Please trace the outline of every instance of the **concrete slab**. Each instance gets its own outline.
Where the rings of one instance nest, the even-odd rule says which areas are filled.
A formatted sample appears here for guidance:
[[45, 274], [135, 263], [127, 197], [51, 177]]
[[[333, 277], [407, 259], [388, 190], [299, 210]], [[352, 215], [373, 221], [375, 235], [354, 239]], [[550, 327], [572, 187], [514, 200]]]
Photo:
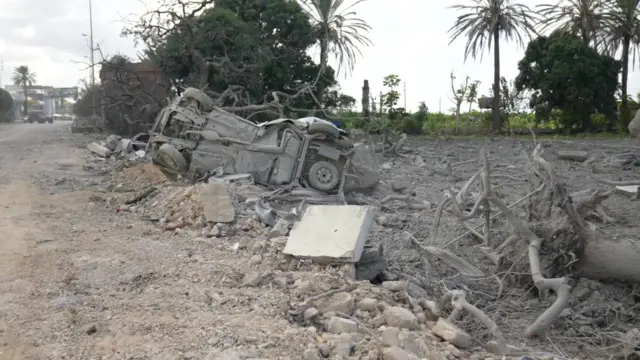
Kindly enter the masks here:
[[627, 193], [633, 195], [637, 194], [639, 186], [637, 185], [631, 185], [629, 186], [616, 186], [616, 189], [622, 192]]
[[359, 261], [374, 218], [373, 208], [368, 206], [346, 205], [312, 205], [305, 210], [300, 221], [293, 225], [283, 253], [298, 257], [312, 259], [318, 263], [331, 263], [342, 262], [353, 263]]
[[228, 189], [228, 184], [221, 182], [210, 182], [199, 192], [200, 200], [203, 206], [203, 213], [207, 222], [224, 223], [228, 223], [234, 221], [235, 217], [235, 208]]

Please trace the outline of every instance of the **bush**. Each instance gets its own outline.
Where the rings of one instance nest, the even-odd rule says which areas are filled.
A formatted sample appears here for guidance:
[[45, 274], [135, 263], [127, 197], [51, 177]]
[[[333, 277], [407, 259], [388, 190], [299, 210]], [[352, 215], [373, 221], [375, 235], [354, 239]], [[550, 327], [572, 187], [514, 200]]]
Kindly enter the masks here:
[[0, 122], [11, 122], [13, 119], [14, 100], [12, 96], [4, 89], [0, 88]]

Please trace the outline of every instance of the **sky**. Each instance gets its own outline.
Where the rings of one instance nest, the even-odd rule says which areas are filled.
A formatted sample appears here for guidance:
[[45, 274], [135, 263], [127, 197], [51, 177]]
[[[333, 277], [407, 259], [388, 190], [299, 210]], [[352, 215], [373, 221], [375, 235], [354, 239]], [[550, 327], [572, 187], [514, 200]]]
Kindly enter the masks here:
[[[424, 101], [431, 111], [447, 111], [454, 106], [450, 98], [450, 72], [454, 72], [459, 82], [467, 76], [481, 82], [480, 94], [488, 94], [493, 77], [493, 55], [486, 52], [482, 60], [464, 59], [465, 38], [451, 44], [448, 32], [456, 17], [456, 11], [448, 8], [450, 1], [394, 0], [392, 6], [379, 0], [369, 0], [357, 5], [354, 9], [359, 17], [367, 21], [372, 28], [369, 36], [374, 46], [362, 49], [363, 57], [358, 59], [354, 71], [348, 75], [341, 74], [338, 78], [343, 92], [359, 99], [364, 78], [369, 79], [372, 95], [383, 91], [382, 80], [388, 74], [398, 75], [406, 86], [406, 105], [408, 109], [416, 109], [420, 101]], [[0, 15], [0, 60], [3, 64], [0, 79], [3, 86], [9, 83], [13, 69], [20, 65], [26, 65], [37, 74], [37, 84], [64, 87], [77, 86], [81, 79], [89, 79], [89, 61], [90, 48], [87, 35], [90, 31], [89, 18], [89, 0], [3, 0]], [[145, 4], [139, 0], [93, 0], [93, 18], [94, 40], [105, 56], [121, 53], [135, 58], [139, 50], [135, 48], [133, 39], [120, 37], [125, 18], [145, 12]], [[517, 76], [517, 63], [525, 51], [515, 44], [501, 41], [501, 72], [509, 81]], [[629, 76], [629, 94], [640, 92], [640, 70], [638, 66]], [[539, 4], [553, 2], [557, 0], [520, 0], [532, 8]], [[96, 62], [102, 58], [99, 52], [95, 53]], [[405, 99], [403, 95], [398, 105], [403, 106]], [[403, 93], [404, 85], [399, 90]]]

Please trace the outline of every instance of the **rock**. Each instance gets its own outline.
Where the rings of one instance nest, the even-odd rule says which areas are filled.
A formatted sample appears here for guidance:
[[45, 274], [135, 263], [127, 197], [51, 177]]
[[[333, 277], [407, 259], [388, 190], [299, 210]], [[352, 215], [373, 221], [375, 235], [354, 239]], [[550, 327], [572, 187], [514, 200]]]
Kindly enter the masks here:
[[446, 348], [446, 350], [454, 356], [456, 357], [460, 357], [461, 356], [461, 352], [458, 348], [451, 344], [449, 344]]
[[301, 295], [309, 294], [315, 290], [315, 285], [311, 282], [307, 280], [299, 279], [294, 282], [293, 287], [294, 285], [296, 294]]
[[250, 287], [254, 287], [258, 286], [262, 282], [263, 278], [261, 274], [255, 271], [251, 271], [244, 276], [242, 283], [243, 286]]
[[115, 151], [117, 147], [119, 142], [122, 138], [121, 136], [115, 135], [109, 135], [106, 139], [105, 144], [105, 148], [112, 152]]
[[382, 332], [381, 337], [383, 345], [386, 346], [393, 347], [391, 346], [401, 347], [401, 343], [399, 338], [400, 330], [399, 328], [393, 327], [386, 327]]
[[385, 360], [421, 360], [417, 356], [410, 353], [406, 351], [399, 347], [393, 346], [382, 351], [382, 359]]
[[203, 214], [208, 222], [225, 223], [229, 223], [235, 221], [235, 209], [228, 189], [228, 185], [222, 182], [213, 181], [207, 184], [206, 187], [199, 192], [200, 201], [203, 207]]
[[304, 351], [303, 358], [305, 360], [321, 360], [320, 354], [319, 354], [318, 350], [311, 346]]
[[259, 254], [255, 254], [257, 255], [253, 255], [249, 260], [249, 264], [253, 266], [257, 265], [261, 263], [262, 263], [263, 259], [261, 255]]
[[319, 310], [313, 307], [309, 307], [311, 308], [307, 308], [303, 313], [303, 318], [305, 321], [309, 321], [313, 319], [320, 314]]
[[283, 289], [287, 287], [289, 281], [286, 277], [280, 276], [278, 277], [274, 277], [274, 280], [273, 278], [272, 282], [276, 287]]
[[583, 162], [587, 160], [589, 156], [588, 152], [584, 151], [577, 151], [561, 150], [557, 152], [557, 155], [558, 159], [565, 160], [580, 162]]
[[220, 237], [222, 232], [220, 226], [217, 225], [219, 224], [215, 224], [209, 232], [207, 236], [208, 237]]
[[350, 293], [346, 292], [340, 292], [328, 297], [319, 299], [315, 301], [315, 305], [321, 312], [325, 314], [329, 312], [341, 312], [346, 314], [351, 315], [355, 308], [354, 297]]
[[416, 316], [410, 311], [401, 307], [394, 306], [390, 306], [385, 309], [383, 313], [385, 321], [389, 326], [401, 328], [405, 328], [411, 330], [415, 330], [419, 328], [418, 320]]
[[87, 335], [91, 335], [96, 333], [97, 332], [97, 328], [94, 324], [86, 326], [83, 328], [83, 332], [87, 334]]
[[469, 348], [472, 344], [472, 339], [470, 335], [464, 331], [448, 321], [440, 317], [431, 330], [436, 335], [459, 348]]
[[289, 234], [289, 229], [290, 223], [283, 219], [279, 219], [269, 233], [268, 238], [269, 239], [286, 236]]
[[376, 310], [376, 306], [378, 302], [376, 299], [370, 298], [365, 298], [358, 302], [356, 306], [359, 310], [368, 311], [372, 311]]
[[331, 350], [332, 352], [331, 346], [327, 343], [322, 343], [324, 344], [320, 344], [318, 348], [319, 353], [325, 358], [328, 358], [331, 354]]
[[330, 333], [336, 334], [349, 333], [353, 333], [358, 331], [358, 326], [356, 322], [352, 320], [341, 318], [336, 316], [332, 316], [327, 325], [327, 331]]
[[634, 117], [628, 126], [628, 129], [631, 135], [632, 136], [637, 139], [640, 139], [640, 110], [635, 113]]
[[385, 281], [382, 283], [382, 287], [387, 290], [395, 292], [404, 291], [407, 289], [407, 281]]
[[88, 150], [97, 155], [104, 158], [108, 158], [112, 153], [112, 151], [105, 147], [99, 144], [94, 142], [95, 143], [92, 143], [87, 146]]

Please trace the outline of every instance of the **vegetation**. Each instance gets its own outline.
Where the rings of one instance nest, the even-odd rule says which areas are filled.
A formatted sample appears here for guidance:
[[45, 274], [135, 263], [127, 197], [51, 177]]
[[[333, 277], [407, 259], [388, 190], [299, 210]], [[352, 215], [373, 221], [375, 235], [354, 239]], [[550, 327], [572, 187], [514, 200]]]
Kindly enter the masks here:
[[27, 114], [29, 109], [28, 96], [28, 88], [33, 85], [36, 81], [36, 73], [32, 72], [27, 65], [22, 65], [15, 68], [12, 77], [13, 84], [23, 87], [24, 92], [23, 109], [23, 113]]
[[[324, 71], [328, 66], [329, 53], [333, 53], [338, 61], [338, 73], [345, 67], [349, 70], [353, 70], [357, 55], [361, 55], [361, 47], [373, 44], [364, 33], [368, 33], [371, 29], [366, 22], [356, 17], [356, 13], [350, 10], [365, 0], [359, 0], [346, 7], [344, 0], [303, 0], [301, 2], [306, 13], [310, 16], [316, 39], [320, 48], [320, 64], [321, 76], [325, 75]], [[324, 95], [324, 84], [320, 82], [316, 96], [321, 103]]]
[[492, 115], [492, 130], [497, 131], [501, 128], [502, 124], [500, 113], [500, 91], [499, 87], [500, 81], [500, 37], [504, 36], [508, 41], [515, 41], [519, 46], [524, 47], [525, 37], [531, 38], [536, 32], [534, 15], [530, 8], [522, 4], [513, 4], [507, 0], [472, 0], [472, 5], [454, 5], [453, 8], [465, 13], [458, 16], [454, 24], [450, 29], [452, 42], [462, 36], [467, 37], [467, 42], [464, 56], [465, 60], [470, 56], [475, 59], [485, 51], [485, 48], [490, 51], [493, 44], [494, 58], [494, 80], [493, 89], [494, 93]]
[[0, 88], [0, 123], [8, 122], [12, 121], [13, 117], [14, 100], [12, 96], [4, 89]]
[[[366, 0], [272, 0], [225, 0], [190, 2], [186, 0], [160, 0], [161, 6], [128, 26], [124, 34], [133, 36], [146, 45], [145, 55], [159, 66], [178, 93], [191, 86], [202, 88], [223, 108], [258, 122], [281, 116], [307, 116], [311, 114], [338, 121], [345, 126], [383, 134], [405, 132], [410, 134], [484, 132], [535, 127], [570, 132], [613, 130], [625, 131], [632, 114], [640, 105], [626, 93], [629, 68], [634, 66], [635, 56], [640, 47], [640, 0], [569, 0], [559, 3], [540, 5], [535, 11], [517, 0], [471, 0], [451, 7], [459, 13], [449, 30], [450, 42], [466, 40], [464, 58], [482, 59], [485, 50], [493, 53], [494, 79], [487, 89], [480, 89], [480, 82], [463, 74], [452, 74], [449, 92], [454, 114], [432, 113], [423, 102], [414, 114], [399, 105], [401, 78], [393, 73], [362, 88], [366, 98], [357, 98], [341, 92], [336, 78], [338, 74], [351, 72], [362, 49], [372, 44], [367, 35], [371, 29], [364, 19], [357, 16], [354, 9]], [[526, 49], [525, 56], [518, 62], [519, 74], [515, 79], [501, 77], [500, 45], [507, 41]], [[474, 103], [491, 104], [491, 111], [473, 111]], [[308, 54], [315, 45], [320, 49], [319, 61], [314, 61]], [[335, 71], [327, 64], [332, 56], [338, 61]], [[362, 104], [367, 109], [355, 110], [356, 104]]]

